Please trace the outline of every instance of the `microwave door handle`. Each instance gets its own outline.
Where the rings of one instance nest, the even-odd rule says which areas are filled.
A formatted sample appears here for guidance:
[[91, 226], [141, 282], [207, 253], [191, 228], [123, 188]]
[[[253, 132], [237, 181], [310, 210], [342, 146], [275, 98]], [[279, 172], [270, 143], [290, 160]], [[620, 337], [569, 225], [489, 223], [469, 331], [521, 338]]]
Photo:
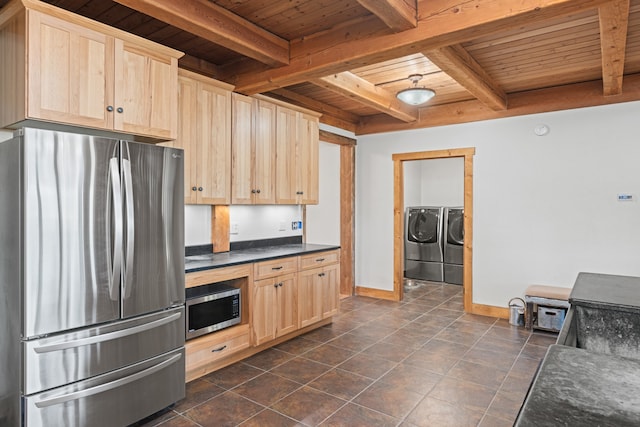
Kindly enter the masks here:
[[76, 400], [111, 390], [125, 385], [153, 374], [175, 363], [182, 358], [182, 354], [177, 354], [158, 364], [129, 376], [122, 378], [103, 384], [83, 390], [34, 402], [37, 408], [42, 408], [65, 403], [69, 401]]
[[70, 349], [93, 344], [100, 343], [133, 335], [162, 326], [172, 322], [181, 317], [181, 313], [173, 313], [172, 315], [140, 325], [125, 329], [108, 333], [75, 340], [58, 342], [43, 345], [36, 347], [33, 350], [37, 353], [45, 353]]
[[113, 246], [113, 250], [109, 264], [112, 264], [112, 268], [108, 275], [109, 295], [110, 299], [114, 301], [119, 300], [119, 287], [121, 270], [122, 254], [122, 223], [123, 219], [122, 202], [122, 193], [118, 158], [113, 157], [109, 160], [110, 183], [112, 191], [113, 207], [113, 223], [114, 231], [112, 234], [114, 239]]
[[124, 294], [123, 299], [127, 299], [131, 295], [134, 255], [135, 226], [134, 203], [131, 164], [128, 159], [123, 159], [124, 184], [125, 190], [127, 240], [126, 243], [126, 259], [124, 267]]

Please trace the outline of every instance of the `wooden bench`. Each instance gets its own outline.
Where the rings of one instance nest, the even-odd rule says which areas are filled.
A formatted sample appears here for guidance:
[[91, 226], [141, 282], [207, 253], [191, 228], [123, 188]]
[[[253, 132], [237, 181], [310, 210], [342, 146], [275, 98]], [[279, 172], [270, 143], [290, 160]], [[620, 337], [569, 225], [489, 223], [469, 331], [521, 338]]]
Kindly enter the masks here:
[[532, 285], [527, 288], [525, 292], [525, 326], [529, 331], [534, 328], [556, 331], [560, 328], [546, 328], [538, 326], [533, 320], [534, 312], [538, 314], [540, 307], [569, 309], [570, 305], [568, 301], [572, 288], [566, 288], [542, 285]]

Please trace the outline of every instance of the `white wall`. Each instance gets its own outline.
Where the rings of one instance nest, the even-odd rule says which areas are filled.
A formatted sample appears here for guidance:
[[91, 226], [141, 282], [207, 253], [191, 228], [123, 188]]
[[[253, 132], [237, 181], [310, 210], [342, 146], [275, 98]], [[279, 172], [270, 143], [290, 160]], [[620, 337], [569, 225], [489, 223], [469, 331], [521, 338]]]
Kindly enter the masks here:
[[340, 245], [340, 146], [335, 144], [320, 142], [319, 147], [319, 162], [320, 166], [319, 177], [319, 205], [308, 205], [306, 209], [306, 241], [309, 243], [321, 244]]
[[462, 206], [464, 198], [464, 158], [446, 158], [444, 159], [433, 159], [408, 161], [403, 163], [404, 187], [404, 208], [411, 206]]
[[[637, 118], [640, 111], [640, 102], [628, 103], [434, 128], [365, 136], [358, 139], [356, 175], [356, 282], [358, 286], [389, 290], [393, 289], [393, 167], [391, 156], [396, 153], [466, 147], [477, 147], [474, 159], [473, 254], [473, 299], [475, 303], [505, 307], [512, 296], [521, 296], [529, 284], [546, 284], [571, 287], [579, 271], [640, 276], [640, 206], [637, 199], [640, 195], [640, 146], [637, 142]], [[551, 130], [546, 136], [536, 136], [532, 129], [541, 122], [547, 124]], [[635, 201], [617, 202], [618, 193], [633, 193]]]
[[432, 159], [412, 162], [421, 163], [421, 205], [447, 206], [454, 207], [463, 205], [464, 197], [464, 158], [447, 158], [445, 159]]

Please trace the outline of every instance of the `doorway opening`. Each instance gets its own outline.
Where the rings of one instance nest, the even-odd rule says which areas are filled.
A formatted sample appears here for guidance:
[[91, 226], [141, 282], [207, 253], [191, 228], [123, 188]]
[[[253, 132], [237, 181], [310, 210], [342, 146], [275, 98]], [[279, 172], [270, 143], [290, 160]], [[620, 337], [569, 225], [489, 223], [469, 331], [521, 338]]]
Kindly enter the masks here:
[[473, 312], [472, 285], [472, 242], [473, 232], [472, 228], [473, 202], [473, 157], [475, 153], [475, 148], [462, 148], [456, 149], [394, 154], [392, 157], [394, 164], [394, 299], [399, 301], [403, 299], [404, 245], [404, 162], [408, 161], [453, 158], [460, 157], [464, 159], [464, 201], [463, 206], [464, 210], [463, 225], [465, 232], [463, 250], [463, 299], [465, 312]]

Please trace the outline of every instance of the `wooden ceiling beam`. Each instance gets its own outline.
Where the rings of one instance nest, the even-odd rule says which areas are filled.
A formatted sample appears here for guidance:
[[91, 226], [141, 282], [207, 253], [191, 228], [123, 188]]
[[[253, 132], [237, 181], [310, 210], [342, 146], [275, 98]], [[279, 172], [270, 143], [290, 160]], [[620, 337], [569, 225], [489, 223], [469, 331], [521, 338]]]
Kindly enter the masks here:
[[249, 72], [234, 76], [230, 82], [242, 93], [258, 93], [345, 71], [422, 51], [428, 51], [518, 27], [519, 26], [595, 8], [611, 0], [520, 0], [516, 3], [503, 0], [426, 0], [420, 2], [417, 28], [393, 34], [377, 34], [364, 38], [353, 38], [348, 27], [338, 34], [326, 33], [321, 39], [310, 37], [314, 47], [312, 52], [304, 53], [304, 39], [300, 44], [300, 52], [290, 58], [289, 65], [259, 72]]
[[603, 82], [603, 92], [605, 96], [618, 95], [622, 92], [628, 23], [630, 4], [630, 0], [616, 0], [599, 7], [599, 21], [601, 40], [602, 68]]
[[359, 4], [375, 15], [394, 31], [398, 32], [417, 27], [417, 19], [416, 0], [407, 1], [403, 0], [357, 0]]
[[405, 122], [411, 122], [418, 119], [418, 111], [416, 107], [411, 107], [398, 100], [392, 92], [376, 86], [368, 81], [350, 72], [344, 72], [312, 80], [312, 83], [348, 97], [354, 100]]
[[123, 5], [217, 44], [274, 67], [280, 67], [289, 63], [289, 42], [265, 30], [208, 0], [177, 1], [173, 0], [113, 0]]
[[634, 101], [640, 100], [640, 74], [634, 74], [625, 76], [623, 92], [619, 96], [613, 97], [602, 95], [602, 84], [600, 80], [522, 92], [509, 95], [509, 108], [505, 110], [493, 110], [478, 100], [439, 105], [420, 109], [420, 119], [409, 124], [395, 120], [385, 115], [370, 116], [362, 119], [360, 125], [356, 131], [356, 135], [360, 135], [440, 126], [511, 117], [548, 112]]
[[329, 125], [354, 132], [360, 119], [358, 115], [349, 112], [321, 102], [297, 93], [287, 89], [277, 89], [266, 94], [279, 99], [321, 113], [320, 122]]
[[325, 142], [340, 145], [350, 146], [354, 146], [357, 144], [357, 140], [355, 139], [340, 135], [325, 130], [319, 129], [319, 140]]
[[507, 108], [507, 96], [503, 89], [491, 78], [480, 64], [460, 45], [457, 44], [423, 53], [425, 56], [445, 73], [466, 89], [474, 96], [494, 110], [503, 110]]

